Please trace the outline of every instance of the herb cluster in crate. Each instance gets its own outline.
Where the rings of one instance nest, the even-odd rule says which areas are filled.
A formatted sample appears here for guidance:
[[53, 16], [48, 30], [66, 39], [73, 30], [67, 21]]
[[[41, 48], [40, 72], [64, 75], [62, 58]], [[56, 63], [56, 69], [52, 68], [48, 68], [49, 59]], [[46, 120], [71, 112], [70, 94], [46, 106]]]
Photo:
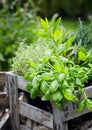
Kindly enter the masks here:
[[[64, 32], [64, 30], [62, 26], [60, 26], [61, 21], [61, 17], [55, 21], [53, 18], [50, 22], [46, 19], [45, 20], [41, 19], [41, 24], [42, 26], [38, 33], [39, 38], [37, 42], [34, 47], [30, 47], [34, 50], [29, 50], [30, 46], [29, 46], [23, 49], [26, 50], [23, 52], [19, 49], [16, 54], [16, 57], [14, 58], [13, 69], [15, 70], [16, 66], [20, 65], [19, 66], [20, 69], [23, 62], [23, 65], [21, 70], [24, 68], [26, 68], [25, 73], [23, 72], [25, 79], [29, 81], [28, 86], [27, 84], [27, 89], [30, 93], [30, 95], [32, 99], [36, 98], [36, 96], [41, 96], [42, 101], [43, 100], [49, 100], [53, 102], [61, 109], [63, 109], [64, 104], [68, 102], [66, 101], [78, 102], [80, 103], [78, 111], [81, 112], [86, 107], [90, 110], [92, 110], [92, 102], [88, 97], [85, 90], [85, 83], [87, 83], [89, 79], [92, 79], [92, 50], [87, 51], [86, 48], [80, 47], [76, 44], [72, 44], [75, 42], [76, 36], [72, 36], [68, 33]], [[38, 46], [44, 46], [44, 49], [40, 48], [39, 52], [34, 49]], [[81, 97], [82, 94], [85, 97], [81, 100], [77, 97]], [[19, 71], [17, 66], [16, 72], [20, 72]], [[25, 57], [29, 57], [26, 60]], [[21, 64], [20, 64], [17, 60], [21, 62]], [[76, 96], [75, 92], [77, 92]], [[76, 58], [76, 63], [75, 61]]]

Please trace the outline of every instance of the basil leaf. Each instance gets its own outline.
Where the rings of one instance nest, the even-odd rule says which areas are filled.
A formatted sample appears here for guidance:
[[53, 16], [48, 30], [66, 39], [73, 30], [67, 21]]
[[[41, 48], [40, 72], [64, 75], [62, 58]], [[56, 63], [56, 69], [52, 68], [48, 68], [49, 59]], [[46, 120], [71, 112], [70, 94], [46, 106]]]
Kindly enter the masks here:
[[30, 97], [33, 99], [37, 98], [36, 97], [36, 92], [33, 87], [30, 92]]
[[92, 111], [92, 101], [89, 99], [87, 99], [86, 102], [86, 107], [87, 105], [88, 110]]
[[52, 100], [55, 102], [60, 102], [63, 97], [63, 95], [58, 91], [56, 92], [52, 95]]
[[53, 93], [58, 89], [59, 85], [57, 80], [53, 80], [55, 81], [52, 81], [49, 88], [51, 93]]
[[60, 73], [58, 76], [58, 81], [62, 83], [64, 80], [66, 76], [64, 73]]
[[72, 89], [68, 89], [64, 90], [64, 94], [63, 92], [65, 98], [68, 100], [75, 102], [78, 102], [78, 100], [76, 96], [74, 96], [74, 95], [71, 90]]
[[84, 100], [80, 102], [79, 107], [77, 110], [79, 113], [82, 112], [86, 105], [86, 104], [85, 100]]
[[41, 86], [40, 88], [43, 94], [45, 94], [48, 88], [48, 83], [46, 81], [42, 81]]
[[43, 101], [48, 100], [50, 100], [51, 95], [49, 90], [47, 90], [45, 95], [41, 98]]

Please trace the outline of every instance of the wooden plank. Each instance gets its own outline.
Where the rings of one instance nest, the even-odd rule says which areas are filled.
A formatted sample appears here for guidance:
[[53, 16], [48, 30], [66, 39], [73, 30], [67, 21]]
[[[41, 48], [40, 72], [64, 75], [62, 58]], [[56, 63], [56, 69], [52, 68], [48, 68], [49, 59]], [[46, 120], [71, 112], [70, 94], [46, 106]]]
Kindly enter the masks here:
[[27, 81], [20, 76], [18, 75], [17, 74], [18, 78], [18, 88], [24, 91], [25, 91], [29, 92], [26, 90]]
[[[90, 112], [86, 107], [83, 112], [79, 113], [77, 111], [79, 104], [77, 103], [68, 102], [65, 106], [64, 110], [63, 121], [68, 121], [77, 117], [81, 116]], [[92, 86], [90, 86], [86, 88], [86, 93], [90, 96], [88, 97], [92, 99]], [[80, 98], [83, 98], [83, 94], [82, 97]]]
[[8, 101], [7, 92], [0, 92], [0, 109], [3, 109], [8, 107]]
[[0, 92], [0, 98], [5, 98], [7, 94], [7, 92]]
[[8, 120], [9, 118], [9, 113], [7, 113], [9, 112], [5, 113], [0, 121], [0, 129], [3, 127]]
[[52, 102], [53, 114], [53, 126], [54, 130], [68, 130], [68, 123], [67, 122], [63, 122], [63, 117], [62, 119], [64, 112], [57, 108], [57, 106], [53, 103]]
[[30, 129], [23, 125], [21, 125], [21, 130], [33, 130], [31, 129]]
[[[2, 87], [5, 86], [5, 80], [6, 80], [5, 73], [4, 72], [0, 72], [0, 88]], [[1, 90], [1, 89], [0, 90]]]
[[5, 112], [4, 110], [0, 110], [0, 121]]
[[20, 123], [19, 119], [18, 106], [18, 90], [17, 85], [18, 87], [17, 80], [17, 76], [12, 74], [7, 74], [7, 85], [9, 97], [9, 102], [11, 114], [10, 113], [11, 120], [11, 124], [12, 130], [20, 130]]
[[23, 102], [24, 101], [19, 101], [19, 113], [24, 116], [28, 118], [41, 124], [49, 128], [53, 129], [53, 118], [52, 114], [40, 109], [28, 104]]
[[88, 130], [92, 130], [92, 126], [91, 128], [87, 129]]

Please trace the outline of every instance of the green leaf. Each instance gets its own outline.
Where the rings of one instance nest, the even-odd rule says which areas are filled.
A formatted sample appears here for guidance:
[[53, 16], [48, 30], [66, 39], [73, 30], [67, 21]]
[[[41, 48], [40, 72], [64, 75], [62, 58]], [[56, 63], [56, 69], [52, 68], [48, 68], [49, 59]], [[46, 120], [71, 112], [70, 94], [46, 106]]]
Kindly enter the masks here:
[[31, 67], [36, 68], [37, 66], [33, 61], [29, 61], [31, 62], [29, 63]]
[[55, 102], [60, 102], [62, 100], [63, 96], [58, 90], [57, 92], [55, 92], [52, 96], [52, 100]]
[[76, 78], [76, 84], [82, 87], [83, 87], [82, 81], [78, 78]]
[[60, 73], [58, 76], [58, 81], [62, 83], [65, 79], [66, 75], [64, 73]]
[[49, 20], [45, 19], [46, 20], [40, 19], [41, 24], [44, 30], [47, 31], [48, 31], [48, 21]]
[[42, 81], [41, 86], [40, 88], [43, 94], [45, 94], [48, 88], [48, 83], [46, 81]]
[[57, 61], [54, 65], [54, 69], [59, 73], [61, 73], [62, 69], [62, 64], [59, 64]]
[[37, 33], [39, 37], [45, 38], [48, 39], [49, 37], [48, 33], [43, 31], [40, 31]]
[[75, 34], [74, 36], [70, 38], [70, 39], [66, 41], [64, 50], [65, 52], [66, 53], [69, 49], [71, 45], [74, 41], [76, 37]]
[[56, 30], [52, 35], [53, 38], [58, 38], [62, 37], [63, 33], [63, 31], [61, 30]]
[[55, 32], [58, 28], [61, 21], [61, 18], [58, 18], [54, 25], [53, 33], [55, 33]]
[[82, 112], [86, 105], [86, 104], [85, 100], [84, 100], [80, 102], [79, 107], [77, 110], [79, 113]]
[[29, 91], [33, 88], [32, 87], [31, 83], [28, 83], [26, 86], [26, 90]]
[[44, 63], [48, 63], [49, 59], [49, 57], [47, 56], [43, 59]]
[[64, 90], [64, 94], [63, 92], [65, 98], [68, 100], [75, 102], [78, 102], [78, 100], [76, 96], [74, 96], [74, 95], [71, 90], [72, 89], [68, 89]]
[[66, 81], [68, 80], [64, 80], [63, 85], [62, 83], [63, 88], [68, 88], [69, 86], [68, 82]]
[[49, 88], [51, 93], [53, 93], [58, 89], [59, 85], [57, 80], [53, 80], [55, 81], [52, 81]]
[[37, 98], [36, 97], [36, 92], [33, 87], [30, 92], [30, 97], [33, 99]]
[[35, 90], [36, 92], [37, 90], [38, 92], [39, 86], [38, 78], [36, 77], [34, 77], [32, 81], [32, 84], [31, 84]]
[[89, 111], [92, 111], [92, 101], [89, 99], [86, 100], [86, 105]]
[[47, 90], [45, 95], [41, 98], [43, 101], [48, 100], [50, 100], [51, 95], [49, 90]]
[[79, 57], [77, 58], [82, 61], [86, 61], [87, 57], [87, 56], [81, 49], [78, 54]]
[[84, 88], [78, 87], [78, 95], [80, 96], [84, 90]]
[[46, 72], [41, 75], [43, 80], [46, 80], [47, 81], [52, 79], [53, 75], [53, 73], [51, 72]]

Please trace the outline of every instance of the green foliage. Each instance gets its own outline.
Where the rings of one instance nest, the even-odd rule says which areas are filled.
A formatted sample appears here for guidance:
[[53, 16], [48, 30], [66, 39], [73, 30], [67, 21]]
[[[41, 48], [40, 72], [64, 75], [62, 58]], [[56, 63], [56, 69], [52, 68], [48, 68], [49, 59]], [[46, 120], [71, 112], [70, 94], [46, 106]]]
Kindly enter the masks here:
[[[44, 43], [44, 41], [38, 40], [40, 41], [36, 41], [38, 42], [33, 44], [27, 45], [26, 41], [24, 41], [21, 43], [19, 45], [18, 49], [15, 54], [17, 56], [13, 58], [13, 63], [12, 67], [15, 73], [17, 73], [21, 75], [25, 75], [27, 72], [32, 71], [33, 71], [33, 68], [36, 68], [36, 63], [39, 63], [42, 57], [44, 57], [45, 52], [48, 51], [49, 51], [48, 45], [45, 46]], [[40, 64], [39, 65], [40, 67]]]
[[[91, 49], [92, 45], [92, 23], [90, 22], [89, 24], [85, 24], [81, 21], [80, 21], [77, 33], [77, 37], [76, 38], [77, 44], [82, 44], [80, 45], [86, 47], [88, 50]], [[80, 42], [81, 40], [81, 43]]]
[[15, 52], [18, 46], [18, 43], [22, 40], [26, 38], [27, 42], [28, 40], [27, 44], [29, 44], [34, 41], [36, 40], [36, 35], [34, 35], [35, 33], [35, 29], [37, 29], [38, 24], [35, 23], [37, 23], [37, 19], [36, 16], [34, 16], [31, 12], [27, 12], [27, 11], [24, 7], [24, 9], [22, 8], [18, 8], [20, 9], [16, 12], [12, 14], [11, 14], [5, 10], [0, 11], [0, 70], [9, 70], [10, 68], [10, 66], [12, 62], [12, 57], [14, 56], [14, 52]]
[[[41, 19], [41, 25], [42, 27], [37, 34], [38, 34], [40, 38], [40, 42], [36, 42], [39, 44], [35, 44], [35, 47], [29, 46], [25, 48], [21, 49], [20, 47], [16, 54], [13, 65], [15, 68], [13, 66], [13, 71], [16, 68], [16, 72], [19, 72], [21, 68], [21, 71], [25, 78], [27, 80], [31, 83], [30, 84], [28, 83], [27, 89], [30, 93], [31, 98], [33, 98], [33, 99], [37, 96], [41, 96], [42, 100], [49, 100], [55, 102], [55, 103], [59, 108], [63, 108], [64, 104], [68, 101], [71, 101], [76, 103], [78, 102], [80, 103], [78, 111], [80, 112], [82, 111], [84, 107], [86, 107], [90, 110], [92, 110], [92, 101], [88, 99], [88, 97], [86, 93], [85, 92], [85, 85], [88, 81], [89, 77], [92, 78], [91, 76], [92, 72], [92, 64], [91, 60], [92, 56], [92, 51], [88, 51], [88, 52], [81, 48], [78, 52], [78, 58], [77, 65], [74, 61], [75, 57], [75, 55], [73, 55], [74, 50], [78, 50], [78, 46], [71, 44], [75, 41], [76, 37], [75, 35], [73, 36], [67, 35], [66, 37], [66, 32], [64, 32], [63, 27], [59, 25], [61, 20], [60, 18], [56, 20], [56, 21], [52, 19], [50, 22], [46, 19], [45, 20]], [[40, 47], [40, 53], [35, 49], [39, 47], [39, 45], [44, 46], [44, 49]], [[77, 97], [81, 97], [81, 95], [84, 95], [84, 99], [80, 101], [81, 100]], [[27, 64], [28, 65], [24, 73], [24, 68]], [[37, 58], [36, 60], [34, 59]], [[31, 65], [30, 63], [31, 60]]]

